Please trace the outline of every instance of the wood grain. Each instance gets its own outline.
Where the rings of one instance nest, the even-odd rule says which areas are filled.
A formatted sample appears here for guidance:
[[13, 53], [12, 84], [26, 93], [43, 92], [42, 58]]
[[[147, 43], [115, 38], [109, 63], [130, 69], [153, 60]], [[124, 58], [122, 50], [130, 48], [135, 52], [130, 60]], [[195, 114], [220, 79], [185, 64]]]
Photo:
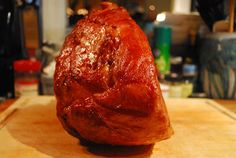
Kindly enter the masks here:
[[174, 129], [175, 133], [170, 139], [156, 143], [155, 145], [131, 147], [115, 147], [100, 145], [85, 144], [65, 132], [56, 118], [55, 104], [56, 104], [54, 97], [42, 97], [28, 98], [24, 97], [16, 101], [13, 105], [18, 109], [12, 116], [8, 118], [7, 122], [4, 127], [0, 131], [0, 148], [1, 158], [47, 158], [52, 157], [61, 158], [101, 158], [105, 157], [150, 158], [203, 158], [207, 157], [222, 158], [232, 158], [236, 157], [236, 116], [232, 113], [219, 106], [216, 102], [208, 99], [170, 99], [166, 100], [170, 118]]

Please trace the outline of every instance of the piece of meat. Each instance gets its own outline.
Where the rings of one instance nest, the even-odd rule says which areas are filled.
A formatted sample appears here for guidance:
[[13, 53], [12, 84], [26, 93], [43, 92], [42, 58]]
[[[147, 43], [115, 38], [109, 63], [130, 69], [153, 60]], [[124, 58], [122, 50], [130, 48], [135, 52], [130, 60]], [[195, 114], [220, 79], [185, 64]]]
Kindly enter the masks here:
[[145, 35], [128, 14], [126, 10], [111, 3], [106, 2], [102, 4], [102, 9], [94, 11], [86, 18], [78, 22], [72, 32], [68, 35], [66, 39], [60, 55], [56, 58], [56, 67], [54, 79], [54, 88], [57, 101], [57, 115], [63, 126], [69, 133], [77, 137], [81, 137], [87, 140], [97, 143], [117, 145], [138, 145], [151, 144], [157, 141], [169, 138], [173, 132], [169, 120], [164, 101], [162, 96], [157, 77], [157, 72], [152, 54]]

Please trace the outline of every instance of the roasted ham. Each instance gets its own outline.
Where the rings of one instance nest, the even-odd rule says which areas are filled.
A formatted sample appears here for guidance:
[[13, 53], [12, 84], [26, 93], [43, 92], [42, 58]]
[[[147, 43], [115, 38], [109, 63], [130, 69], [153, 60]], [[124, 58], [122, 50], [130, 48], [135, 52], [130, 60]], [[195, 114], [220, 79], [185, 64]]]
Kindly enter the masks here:
[[88, 15], [85, 19], [79, 21], [71, 33], [67, 36], [60, 54], [56, 60], [56, 67], [54, 79], [54, 89], [57, 100], [57, 115], [63, 126], [70, 134], [79, 138], [83, 138], [89, 141], [102, 144], [123, 145], [138, 145], [151, 144], [161, 140], [169, 138], [173, 132], [170, 123], [165, 105], [159, 85], [157, 77], [157, 70], [154, 64], [154, 60], [146, 37], [140, 28], [131, 18], [125, 9], [114, 4], [106, 2], [101, 5], [102, 9], [94, 11]]

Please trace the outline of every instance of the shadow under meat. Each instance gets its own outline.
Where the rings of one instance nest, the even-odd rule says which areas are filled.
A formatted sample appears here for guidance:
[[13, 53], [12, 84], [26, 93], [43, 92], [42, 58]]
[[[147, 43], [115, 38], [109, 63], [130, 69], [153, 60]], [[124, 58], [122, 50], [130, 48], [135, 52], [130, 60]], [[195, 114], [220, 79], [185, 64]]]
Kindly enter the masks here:
[[136, 157], [136, 156], [144, 158], [148, 158], [151, 156], [153, 147], [154, 147], [154, 144], [147, 145], [129, 146], [115, 146], [104, 144], [97, 144], [86, 140], [82, 138], [80, 138], [80, 144], [86, 147], [88, 151], [97, 155], [108, 157]]
[[55, 103], [54, 101], [46, 105], [38, 105], [27, 107], [23, 109], [19, 109], [12, 117], [9, 121], [6, 127], [13, 138], [22, 143], [34, 148], [44, 154], [46, 154], [52, 157], [75, 158], [92, 158], [111, 157], [144, 158], [149, 158], [152, 153], [153, 145], [133, 146], [115, 146], [96, 144], [88, 142], [84, 140], [80, 140], [79, 143], [77, 138], [71, 136], [64, 130], [56, 117]]

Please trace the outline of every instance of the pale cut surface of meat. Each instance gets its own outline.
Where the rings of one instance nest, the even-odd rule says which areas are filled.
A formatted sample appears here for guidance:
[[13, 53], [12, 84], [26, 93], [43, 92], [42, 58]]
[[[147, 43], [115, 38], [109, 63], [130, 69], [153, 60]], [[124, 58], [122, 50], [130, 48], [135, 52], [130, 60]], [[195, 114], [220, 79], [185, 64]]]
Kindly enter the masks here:
[[123, 8], [111, 3], [106, 2], [101, 5], [102, 9], [93, 11], [84, 19], [79, 21], [73, 30], [67, 37], [61, 52], [56, 61], [56, 68], [54, 78], [54, 89], [57, 100], [57, 115], [63, 126], [69, 133], [76, 137], [85, 139], [92, 142], [104, 144], [119, 145], [138, 145], [151, 144], [169, 138], [173, 133], [159, 85], [157, 77], [157, 72], [152, 54], [145, 35], [142, 31]]

